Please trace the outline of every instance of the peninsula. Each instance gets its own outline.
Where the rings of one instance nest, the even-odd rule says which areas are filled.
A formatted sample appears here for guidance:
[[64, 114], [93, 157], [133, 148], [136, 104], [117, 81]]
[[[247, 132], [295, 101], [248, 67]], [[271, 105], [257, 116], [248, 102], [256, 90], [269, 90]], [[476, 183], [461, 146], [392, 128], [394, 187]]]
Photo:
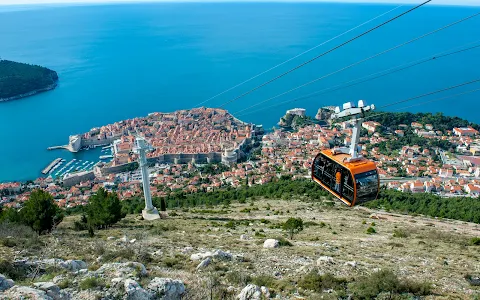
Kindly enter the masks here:
[[0, 60], [0, 102], [5, 101], [13, 100], [30, 96], [41, 92], [50, 90], [55, 88], [58, 80], [58, 76], [56, 72], [47, 68], [35, 65], [32, 65], [5, 60]]

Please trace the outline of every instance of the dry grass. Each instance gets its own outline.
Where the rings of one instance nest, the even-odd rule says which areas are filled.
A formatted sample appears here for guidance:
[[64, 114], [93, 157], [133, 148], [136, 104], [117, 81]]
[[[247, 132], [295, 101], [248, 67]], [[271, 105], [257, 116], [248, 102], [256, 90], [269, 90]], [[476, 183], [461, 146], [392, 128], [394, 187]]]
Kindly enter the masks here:
[[[225, 290], [229, 286], [233, 286], [237, 293], [248, 282], [264, 280], [274, 280], [270, 287], [280, 293], [287, 293], [296, 289], [295, 282], [317, 267], [317, 259], [321, 256], [331, 256], [334, 263], [324, 263], [318, 266], [323, 273], [329, 273], [341, 278], [358, 278], [379, 269], [392, 269], [399, 277], [431, 282], [438, 297], [454, 297], [467, 298], [479, 292], [464, 279], [465, 274], [480, 274], [480, 246], [471, 246], [469, 242], [478, 232], [478, 225], [459, 222], [440, 221], [414, 217], [375, 213], [372, 219], [372, 211], [338, 206], [331, 207], [297, 201], [258, 200], [253, 204], [233, 204], [226, 208], [197, 208], [176, 211], [176, 216], [154, 222], [140, 221], [137, 216], [131, 215], [117, 225], [107, 230], [97, 231], [95, 237], [91, 238], [84, 232], [73, 231], [73, 222], [76, 216], [66, 218], [54, 235], [41, 237], [45, 245], [56, 239], [55, 250], [31, 249], [25, 252], [29, 257], [36, 256], [40, 257], [56, 253], [56, 257], [67, 259], [84, 259], [92, 268], [108, 261], [139, 261], [145, 264], [150, 276], [166, 276], [184, 280], [190, 291], [187, 299], [199, 299], [212, 293], [228, 299], [233, 295]], [[244, 262], [228, 262], [214, 263], [200, 271], [195, 271], [196, 263], [189, 261], [190, 253], [181, 253], [185, 247], [194, 247], [193, 253], [220, 249], [245, 256]], [[275, 249], [263, 249], [262, 244], [266, 238], [286, 237], [279, 225], [290, 217], [299, 217], [309, 224], [290, 241], [294, 246]], [[12, 259], [18, 254], [15, 247], [0, 246], [0, 255]], [[130, 239], [136, 239], [135, 243], [124, 243], [117, 240], [125, 235]], [[370, 226], [377, 231], [373, 234], [365, 233]], [[249, 240], [239, 240], [242, 234], [248, 235]], [[344, 264], [351, 261], [356, 261], [356, 267]]]

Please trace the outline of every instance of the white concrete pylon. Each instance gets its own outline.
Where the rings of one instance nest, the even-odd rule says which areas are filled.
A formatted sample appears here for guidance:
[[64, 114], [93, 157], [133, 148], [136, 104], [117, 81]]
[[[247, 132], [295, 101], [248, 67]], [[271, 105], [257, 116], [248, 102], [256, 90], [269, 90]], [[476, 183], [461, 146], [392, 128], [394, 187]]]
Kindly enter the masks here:
[[142, 176], [142, 180], [145, 202], [145, 208], [142, 212], [142, 215], [145, 220], [154, 220], [160, 218], [157, 208], [154, 207], [152, 203], [150, 188], [150, 183], [148, 171], [148, 166], [146, 156], [146, 151], [151, 149], [143, 137], [136, 137], [136, 146], [134, 150], [139, 156], [139, 165], [141, 172]]

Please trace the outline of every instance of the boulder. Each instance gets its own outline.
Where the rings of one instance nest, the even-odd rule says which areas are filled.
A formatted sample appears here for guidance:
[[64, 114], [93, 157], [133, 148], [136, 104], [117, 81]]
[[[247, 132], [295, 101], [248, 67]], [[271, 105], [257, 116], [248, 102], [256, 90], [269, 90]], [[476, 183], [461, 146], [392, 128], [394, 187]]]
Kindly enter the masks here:
[[125, 243], [129, 242], [129, 240], [127, 236], [125, 234], [123, 237], [119, 239], [120, 242], [124, 242]]
[[326, 263], [330, 263], [333, 264], [334, 262], [333, 258], [328, 256], [320, 256], [317, 261], [317, 265], [321, 265]]
[[212, 259], [209, 257], [208, 257], [205, 259], [201, 262], [200, 262], [196, 268], [198, 270], [206, 267], [210, 264]]
[[245, 257], [243, 255], [239, 254], [235, 254], [234, 256], [233, 254], [233, 260], [237, 262], [243, 262], [245, 261]]
[[202, 260], [208, 257], [212, 257], [213, 254], [210, 252], [205, 252], [203, 253], [196, 253], [191, 255], [190, 258], [193, 262], [194, 261]]
[[47, 293], [41, 290], [35, 289], [30, 287], [22, 286], [14, 286], [6, 291], [2, 294], [0, 294], [0, 299], [24, 299], [47, 300], [53, 300], [53, 297], [47, 295]]
[[72, 272], [75, 272], [83, 269], [87, 269], [87, 265], [84, 261], [80, 260], [66, 260], [68, 261], [60, 262], [60, 266]]
[[126, 279], [124, 282], [125, 293], [126, 295], [126, 299], [131, 300], [148, 300], [152, 298], [152, 295], [144, 289], [134, 280], [130, 279]]
[[267, 287], [263, 286], [260, 289], [262, 293], [263, 297], [261, 298], [264, 298], [269, 299], [270, 297], [269, 289]]
[[268, 239], [264, 241], [263, 248], [278, 248], [280, 245], [278, 240], [274, 239]]
[[147, 275], [147, 271], [144, 265], [140, 263], [136, 262], [128, 262], [124, 263], [108, 263], [103, 265], [97, 270], [93, 273], [101, 277], [114, 278], [127, 278], [145, 276]]
[[185, 287], [182, 281], [178, 280], [174, 280], [169, 278], [162, 278], [156, 277], [148, 284], [147, 289], [154, 294], [155, 299], [174, 300], [181, 299], [183, 294], [185, 293]]
[[0, 274], [0, 292], [2, 292], [9, 289], [15, 285], [14, 281], [12, 279], [8, 279], [2, 274]]
[[180, 251], [184, 254], [186, 254], [193, 251], [195, 249], [192, 247], [188, 246], [184, 248]]
[[36, 282], [38, 283], [34, 283], [35, 288], [36, 288], [43, 291], [49, 296], [55, 300], [68, 299], [70, 297], [66, 294], [61, 292], [60, 288], [54, 283], [52, 282]]
[[242, 300], [261, 300], [262, 298], [262, 293], [261, 288], [253, 284], [249, 284], [244, 288], [242, 290], [238, 296], [237, 295], [237, 299]]
[[347, 266], [351, 266], [352, 268], [356, 268], [357, 264], [357, 262], [355, 261], [348, 261], [343, 265]]
[[217, 250], [213, 253], [213, 257], [214, 259], [223, 260], [232, 260], [233, 257], [231, 253], [225, 252], [221, 250]]

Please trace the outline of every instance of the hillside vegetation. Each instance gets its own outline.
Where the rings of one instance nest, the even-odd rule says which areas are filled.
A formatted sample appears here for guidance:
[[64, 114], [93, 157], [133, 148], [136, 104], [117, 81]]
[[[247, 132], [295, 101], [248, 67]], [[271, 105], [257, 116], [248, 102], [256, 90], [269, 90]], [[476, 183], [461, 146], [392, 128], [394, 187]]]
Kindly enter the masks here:
[[58, 74], [54, 71], [44, 67], [5, 60], [0, 60], [0, 100], [5, 99], [19, 97], [32, 93], [54, 88], [58, 79]]
[[[94, 237], [74, 225], [82, 216], [69, 216], [48, 235], [36, 236], [26, 228], [0, 224], [0, 272], [15, 281], [16, 286], [43, 286], [49, 281], [74, 299], [127, 299], [127, 294], [148, 291], [153, 283], [168, 278], [186, 283], [184, 296], [170, 299], [235, 299], [249, 284], [266, 287], [270, 290], [259, 298], [239, 298], [246, 299], [392, 299], [475, 299], [479, 290], [467, 280], [476, 277], [480, 266], [479, 246], [471, 242], [476, 236], [479, 225], [401, 216], [331, 205], [323, 197], [314, 202], [305, 202], [306, 197], [290, 197], [284, 200], [259, 197], [254, 200], [250, 198], [215, 207], [202, 205], [196, 207], [170, 210], [167, 218], [153, 222], [143, 221], [139, 216], [129, 215], [115, 225], [96, 232]], [[302, 225], [292, 236], [288, 224], [295, 217]], [[5, 292], [7, 297], [19, 296], [20, 288], [13, 287]], [[31, 266], [42, 265], [36, 272], [22, 269], [26, 262]], [[268, 239], [278, 240], [276, 248], [264, 247]], [[73, 270], [71, 259], [76, 263], [84, 272]], [[129, 287], [138, 283], [138, 287], [133, 290]], [[147, 299], [165, 299], [160, 296]]]

